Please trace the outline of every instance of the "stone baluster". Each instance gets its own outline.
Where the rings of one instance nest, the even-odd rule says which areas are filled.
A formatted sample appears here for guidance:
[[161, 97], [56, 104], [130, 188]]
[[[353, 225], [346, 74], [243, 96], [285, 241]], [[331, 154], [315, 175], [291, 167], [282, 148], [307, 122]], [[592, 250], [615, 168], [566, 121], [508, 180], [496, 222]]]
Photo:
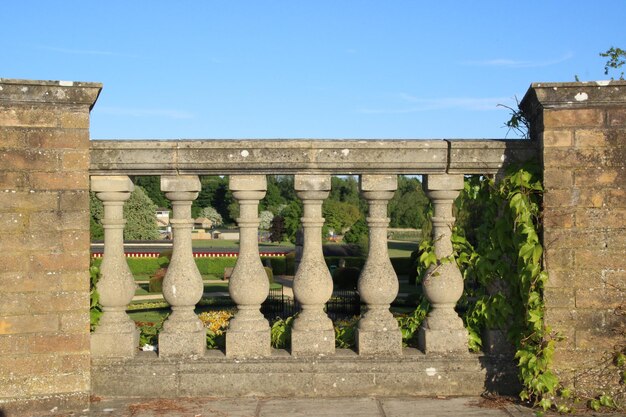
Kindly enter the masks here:
[[387, 240], [387, 228], [389, 221], [387, 214], [387, 205], [397, 187], [397, 175], [361, 175], [361, 190], [369, 206], [369, 215], [367, 221], [369, 228], [369, 244], [368, 257], [358, 281], [358, 288], [361, 299], [367, 304], [367, 310], [359, 321], [356, 334], [356, 342], [359, 355], [402, 355], [402, 336], [396, 320], [389, 309], [391, 303], [397, 296], [399, 287], [398, 280], [388, 255]]
[[126, 313], [127, 306], [132, 300], [135, 293], [136, 285], [125, 258], [123, 242], [123, 230], [126, 222], [123, 217], [123, 204], [129, 198], [135, 186], [127, 176], [93, 176], [91, 180], [91, 189], [104, 204], [104, 216], [102, 223], [104, 230], [104, 251], [97, 288], [103, 312], [98, 326], [91, 336], [91, 354], [95, 357], [119, 357], [132, 358], [137, 350], [139, 341], [139, 334], [134, 323]]
[[240, 215], [237, 220], [240, 230], [240, 250], [238, 258], [229, 282], [229, 292], [232, 299], [237, 305], [238, 311], [230, 323], [226, 336], [226, 356], [231, 357], [254, 357], [269, 356], [271, 353], [269, 324], [260, 311], [261, 305], [267, 297], [269, 292], [269, 280], [259, 257], [258, 238], [259, 217], [258, 212], [259, 200], [263, 198], [267, 188], [266, 177], [262, 175], [231, 175], [229, 183], [229, 187], [240, 206]]
[[201, 188], [200, 182], [197, 176], [161, 176], [161, 189], [172, 203], [173, 211], [173, 217], [170, 221], [173, 235], [173, 251], [170, 263], [163, 282], [163, 294], [165, 299], [171, 306], [172, 312], [165, 322], [159, 336], [159, 354], [164, 357], [175, 356], [191, 356], [204, 354], [206, 347], [206, 333], [201, 322], [193, 310], [203, 295], [203, 282], [193, 258], [191, 235], [193, 220], [191, 216], [191, 206]]
[[323, 257], [321, 231], [324, 221], [322, 214], [322, 202], [328, 197], [331, 186], [331, 179], [329, 175], [295, 175], [295, 189], [304, 206], [304, 213], [301, 219], [304, 231], [304, 241], [302, 258], [295, 276], [293, 284], [294, 295], [301, 305], [302, 310], [294, 322], [291, 337], [291, 351], [293, 355], [321, 355], [334, 353], [335, 349], [334, 330], [332, 322], [324, 311], [324, 305], [332, 295], [333, 285], [332, 279]]
[[[463, 279], [457, 264], [453, 261], [430, 266], [422, 285], [425, 294], [430, 303], [432, 308], [419, 330], [418, 337], [419, 346], [426, 353], [432, 352], [436, 353], [455, 352], [462, 353], [468, 351], [468, 335], [459, 316], [454, 309], [463, 292]], [[434, 250], [438, 259], [449, 257], [453, 252], [451, 237], [453, 224], [455, 219], [452, 213], [453, 203], [463, 188], [463, 175], [436, 174], [427, 176], [425, 184], [427, 194], [433, 203], [434, 213], [432, 218], [433, 228]]]

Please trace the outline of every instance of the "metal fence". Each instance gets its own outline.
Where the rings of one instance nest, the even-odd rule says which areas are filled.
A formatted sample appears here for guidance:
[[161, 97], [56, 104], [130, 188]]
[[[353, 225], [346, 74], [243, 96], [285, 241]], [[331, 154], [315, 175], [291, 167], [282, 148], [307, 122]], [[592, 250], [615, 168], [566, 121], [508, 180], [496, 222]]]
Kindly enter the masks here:
[[[355, 316], [360, 314], [361, 309], [360, 298], [357, 291], [353, 290], [338, 290], [333, 292], [332, 296], [326, 304], [326, 311], [328, 315], [333, 321]], [[284, 319], [295, 314], [300, 311], [300, 306], [298, 302], [292, 298], [285, 295], [282, 287], [280, 288], [270, 289], [269, 295], [261, 307], [261, 311], [267, 319], [271, 321], [279, 317]]]

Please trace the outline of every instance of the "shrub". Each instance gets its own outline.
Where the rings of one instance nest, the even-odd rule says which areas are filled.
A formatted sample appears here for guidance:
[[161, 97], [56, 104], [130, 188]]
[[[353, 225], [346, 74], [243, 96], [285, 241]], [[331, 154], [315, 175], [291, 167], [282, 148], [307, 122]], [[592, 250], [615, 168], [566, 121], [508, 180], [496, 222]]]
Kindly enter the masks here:
[[265, 267], [264, 268], [268, 278], [269, 283], [272, 284], [274, 283], [273, 274], [272, 268], [267, 266]]
[[397, 275], [410, 275], [414, 261], [410, 258], [390, 258], [391, 262]]
[[344, 320], [338, 321], [334, 324], [335, 338], [335, 344], [336, 348], [340, 348], [347, 349], [355, 347], [355, 335], [357, 324], [358, 324], [359, 316], [357, 316]]
[[333, 283], [335, 288], [337, 289], [352, 290], [357, 288], [359, 275], [360, 275], [360, 269], [353, 267], [345, 267], [343, 268], [339, 268], [334, 271], [333, 277]]
[[285, 258], [285, 271], [286, 275], [295, 275], [295, 255], [296, 257], [295, 251], [293, 251], [286, 254], [284, 260]]
[[150, 279], [149, 284], [148, 291], [151, 293], [162, 293], [163, 281], [167, 271], [167, 268], [159, 268]]
[[195, 258], [196, 264], [199, 270], [202, 275], [212, 275], [220, 279], [222, 279], [224, 275], [224, 269], [230, 267], [234, 267], [238, 258], [232, 257], [206, 257], [204, 258]]
[[281, 256], [282, 257], [260, 257], [265, 266], [267, 261], [270, 261], [270, 265], [266, 265], [271, 266], [274, 275], [286, 275], [287, 265], [285, 257]]
[[351, 267], [355, 268], [362, 269], [365, 263], [365, 259], [360, 257], [340, 256], [328, 256], [324, 258], [328, 267], [333, 266], [339, 267], [341, 260], [345, 260], [345, 267]]
[[285, 349], [290, 347], [291, 334], [291, 330], [294, 318], [294, 316], [290, 316], [285, 319], [278, 318], [271, 326], [271, 347], [278, 349]]
[[147, 276], [154, 275], [158, 269], [170, 262], [165, 258], [136, 258], [128, 257], [126, 259], [128, 264], [131, 271], [134, 276]]
[[203, 325], [206, 329], [206, 340], [208, 349], [223, 349], [225, 346], [225, 331], [228, 327], [230, 320], [234, 314], [230, 311], [223, 310], [219, 311], [209, 311], [201, 313], [198, 317], [202, 321]]

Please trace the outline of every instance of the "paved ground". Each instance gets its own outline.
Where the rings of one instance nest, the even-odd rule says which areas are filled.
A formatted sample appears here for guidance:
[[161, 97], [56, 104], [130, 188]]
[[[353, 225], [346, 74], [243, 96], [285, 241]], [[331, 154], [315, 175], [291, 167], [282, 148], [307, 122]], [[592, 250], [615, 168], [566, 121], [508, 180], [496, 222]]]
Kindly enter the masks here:
[[251, 398], [229, 399], [182, 399], [128, 400], [103, 400], [93, 403], [90, 411], [69, 415], [73, 417], [249, 417], [412, 417], [530, 417], [535, 415], [530, 409], [506, 402], [493, 402], [477, 398], [458, 398], [440, 399], [418, 398], [371, 398], [299, 399], [263, 399]]

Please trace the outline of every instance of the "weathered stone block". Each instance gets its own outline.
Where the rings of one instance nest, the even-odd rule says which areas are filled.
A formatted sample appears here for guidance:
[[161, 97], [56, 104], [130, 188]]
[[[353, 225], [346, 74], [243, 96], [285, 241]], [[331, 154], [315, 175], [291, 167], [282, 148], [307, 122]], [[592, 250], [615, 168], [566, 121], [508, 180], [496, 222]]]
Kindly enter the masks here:
[[425, 177], [424, 186], [425, 190], [430, 190], [434, 191], [443, 190], [462, 190], [464, 185], [464, 179], [463, 175], [432, 174], [430, 174]]
[[53, 128], [58, 126], [57, 117], [57, 112], [53, 109], [43, 107], [14, 104], [9, 107], [4, 103], [0, 102], [0, 126], [17, 127], [51, 127]]
[[576, 349], [580, 349], [590, 351], [612, 352], [616, 346], [619, 346], [624, 340], [623, 334], [608, 334], [604, 331], [582, 330], [576, 330]]
[[60, 331], [67, 333], [79, 333], [81, 332], [88, 333], [90, 328], [90, 319], [89, 314], [83, 311], [77, 312], [64, 312], [59, 314], [60, 324]]
[[575, 132], [575, 138], [574, 143], [576, 147], [604, 147], [608, 145], [607, 138], [604, 129], [577, 129]]
[[363, 191], [393, 191], [397, 189], [397, 175], [362, 175], [360, 178], [360, 189]]
[[623, 166], [621, 167], [595, 167], [592, 169], [583, 169], [575, 171], [575, 178], [574, 182], [575, 186], [581, 189], [595, 188], [606, 189], [612, 186], [622, 187], [626, 186], [626, 177], [624, 177], [626, 171]]
[[547, 189], [553, 188], [558, 189], [562, 189], [570, 187], [573, 183], [574, 179], [574, 171], [560, 168], [544, 168], [544, 187]]
[[583, 288], [581, 289], [576, 289], [575, 296], [575, 306], [578, 308], [613, 309], [618, 308], [626, 302], [626, 292], [617, 289], [595, 288]]
[[575, 266], [580, 268], [599, 269], [614, 269], [624, 267], [626, 263], [626, 249], [616, 250], [601, 250], [579, 249], [574, 251]]
[[0, 335], [35, 333], [45, 333], [57, 331], [59, 328], [59, 317], [55, 314], [44, 314], [42, 315], [26, 315], [8, 316], [0, 317]]
[[331, 188], [331, 179], [330, 175], [311, 175], [308, 174], [304, 175], [295, 175], [294, 180], [294, 187], [296, 191], [329, 191]]
[[575, 209], [571, 208], [561, 208], [559, 209], [554, 209], [547, 211], [544, 215], [544, 226], [546, 229], [553, 228], [565, 228], [565, 229], [574, 227], [574, 217]]
[[[124, 333], [120, 332], [112, 333], [99, 332], [90, 334], [90, 352], [93, 357], [108, 357], [131, 358], [134, 356], [139, 346], [139, 330]], [[161, 343], [161, 336], [159, 336], [159, 343]], [[167, 341], [163, 344], [167, 346]]]
[[613, 228], [624, 228], [624, 219], [626, 219], [626, 209], [620, 208], [611, 209], [605, 208], [587, 208], [585, 209], [580, 209], [576, 211], [576, 226], [579, 228], [600, 229]]
[[91, 191], [96, 192], [132, 192], [134, 189], [134, 185], [128, 176], [91, 176], [90, 180], [91, 184]]
[[58, 127], [66, 129], [89, 129], [89, 109], [82, 109], [79, 111], [64, 111], [59, 114], [58, 119]]
[[178, 176], [161, 176], [161, 190], [164, 192], [178, 192], [176, 191], [185, 192], [196, 192], [201, 190], [201, 186], [199, 178], [197, 176], [189, 175], [180, 175]]
[[335, 351], [335, 339], [334, 330], [315, 330], [299, 331], [296, 329], [292, 329], [291, 338], [291, 352], [293, 356], [332, 355]]
[[573, 145], [573, 130], [549, 130], [544, 132], [543, 139], [543, 148], [552, 147], [569, 147]]
[[89, 154], [89, 150], [83, 150], [81, 151], [65, 151], [60, 154], [61, 164], [61, 168], [65, 171], [72, 170], [76, 170], [84, 172], [88, 172], [90, 161]]
[[270, 331], [268, 327], [266, 331], [226, 332], [226, 356], [234, 358], [249, 358], [264, 357], [272, 355], [271, 354]]
[[182, 357], [203, 356], [206, 350], [206, 334], [203, 328], [199, 331], [191, 332], [191, 331], [176, 333], [169, 333], [161, 332], [158, 337], [159, 351], [159, 356], [166, 358], [175, 357]]
[[365, 331], [357, 329], [355, 333], [356, 343], [358, 354], [364, 356], [398, 356], [402, 354], [402, 335], [399, 329], [395, 329], [386, 331]]
[[427, 354], [433, 353], [436, 354], [445, 354], [454, 353], [459, 355], [468, 353], [468, 349], [467, 345], [468, 341], [467, 329], [445, 329], [437, 330], [420, 328], [418, 331], [418, 346]]
[[2, 170], [21, 171], [27, 171], [29, 172], [43, 170], [52, 172], [60, 168], [60, 158], [58, 153], [52, 150], [39, 151], [27, 149], [2, 149], [0, 152], [0, 165]]
[[626, 208], [626, 189], [621, 188], [619, 189], [611, 189], [607, 191], [605, 198], [605, 202], [606, 206], [616, 208]]
[[626, 126], [626, 109], [622, 108], [609, 108], [607, 114], [607, 121], [608, 126], [613, 127], [619, 127]]
[[81, 333], [57, 333], [34, 335], [30, 339], [29, 353], [48, 353], [61, 352], [65, 353], [74, 352], [89, 352], [89, 335], [86, 331]]
[[579, 109], [545, 109], [543, 117], [546, 132], [552, 128], [561, 128], [573, 126], [590, 127], [603, 126], [605, 118], [605, 113], [604, 109], [584, 108]]
[[267, 180], [265, 175], [232, 175], [229, 179], [229, 186], [230, 190], [235, 191], [263, 191], [267, 189]]
[[22, 190], [26, 188], [30, 188], [30, 185], [28, 173], [24, 172], [0, 171], [0, 189], [7, 190], [7, 189]]
[[549, 287], [544, 289], [544, 301], [547, 308], [558, 307], [575, 307], [575, 303], [574, 290], [571, 288], [555, 288]]
[[47, 207], [57, 207], [58, 197], [58, 193], [56, 192], [45, 191], [37, 192], [19, 192], [13, 189], [6, 189], [4, 190], [0, 190], [0, 205], [3, 211], [11, 211], [24, 214], [34, 211], [39, 211]]

